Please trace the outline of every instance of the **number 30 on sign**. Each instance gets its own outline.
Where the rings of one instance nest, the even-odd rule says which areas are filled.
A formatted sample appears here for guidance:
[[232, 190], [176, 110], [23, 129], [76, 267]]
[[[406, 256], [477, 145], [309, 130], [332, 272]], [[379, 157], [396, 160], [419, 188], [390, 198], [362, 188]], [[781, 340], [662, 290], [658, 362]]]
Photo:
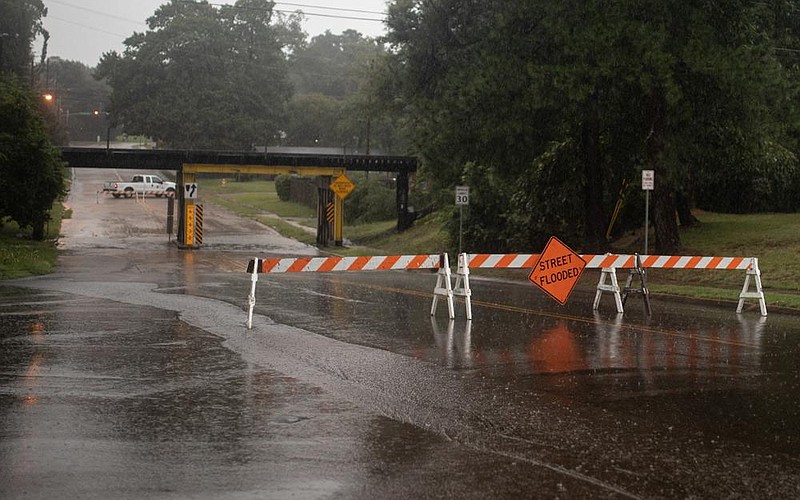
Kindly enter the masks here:
[[455, 204], [464, 206], [465, 205], [469, 205], [469, 186], [457, 186], [456, 191]]

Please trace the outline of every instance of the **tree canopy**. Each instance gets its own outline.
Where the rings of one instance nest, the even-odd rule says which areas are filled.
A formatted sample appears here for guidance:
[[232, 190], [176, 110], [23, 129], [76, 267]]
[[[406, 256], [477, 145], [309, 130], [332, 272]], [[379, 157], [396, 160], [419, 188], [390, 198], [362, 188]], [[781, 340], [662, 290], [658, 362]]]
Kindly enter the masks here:
[[148, 21], [148, 32], [134, 34], [125, 41], [126, 49], [122, 54], [111, 52], [104, 54], [97, 69], [97, 78], [106, 78], [113, 89], [109, 111], [116, 122], [125, 124], [127, 132], [145, 134], [172, 147], [180, 148], [201, 147], [247, 149], [277, 134], [291, 91], [287, 75], [287, 63], [283, 50], [298, 39], [298, 26], [290, 19], [280, 18], [273, 10], [274, 3], [267, 0], [239, 0], [233, 5], [215, 6], [207, 2], [185, 2], [172, 0], [160, 7]]
[[[795, 67], [780, 58], [775, 43], [796, 43], [796, 2], [639, 0], [635, 1], [566, 0], [524, 1], [397, 0], [389, 6], [388, 39], [393, 54], [387, 95], [403, 102], [406, 116], [413, 116], [412, 136], [427, 171], [438, 185], [449, 188], [464, 181], [475, 187], [468, 237], [478, 250], [520, 249], [541, 246], [550, 234], [558, 234], [585, 250], [602, 251], [611, 212], [621, 190], [630, 198], [638, 198], [637, 181], [641, 169], [655, 169], [654, 215], [657, 251], [670, 253], [680, 249], [676, 214], [681, 205], [720, 206], [736, 191], [739, 204], [781, 192], [787, 201], [792, 180], [797, 187], [796, 131], [798, 122], [793, 103], [797, 91]], [[708, 192], [721, 175], [728, 179], [726, 193]], [[775, 205], [761, 203], [762, 208], [776, 209]]]
[[41, 100], [41, 96], [30, 83], [36, 75], [32, 68], [32, 42], [37, 35], [47, 35], [42, 27], [41, 18], [46, 15], [46, 10], [40, 0], [0, 0], [0, 118], [0, 206], [0, 225], [6, 217], [16, 221], [21, 228], [31, 228], [33, 239], [43, 239], [45, 224], [49, 218], [49, 212], [53, 203], [63, 191], [63, 171], [58, 150], [52, 145], [48, 123], [56, 125], [54, 116]]
[[[32, 63], [32, 53], [31, 49], [35, 38], [41, 35], [46, 41], [49, 36], [42, 23], [42, 19], [48, 11], [41, 0], [0, 0], [0, 73], [9, 72], [21, 75], [28, 72]], [[44, 59], [46, 48], [42, 55]]]
[[370, 84], [376, 61], [385, 56], [385, 49], [377, 40], [364, 36], [353, 30], [347, 30], [340, 34], [324, 33], [299, 46], [290, 56], [290, 77], [293, 83], [295, 92], [289, 107], [289, 114], [285, 126], [284, 145], [342, 147], [352, 151], [367, 152], [370, 141], [373, 149], [388, 146], [391, 141], [387, 140], [386, 122], [377, 101], [373, 99]]

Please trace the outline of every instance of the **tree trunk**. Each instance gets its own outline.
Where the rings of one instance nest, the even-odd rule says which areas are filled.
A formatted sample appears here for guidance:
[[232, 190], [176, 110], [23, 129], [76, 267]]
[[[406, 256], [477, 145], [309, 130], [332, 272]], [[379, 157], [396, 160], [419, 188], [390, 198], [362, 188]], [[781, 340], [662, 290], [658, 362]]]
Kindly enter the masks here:
[[599, 143], [600, 139], [600, 119], [596, 92], [591, 94], [585, 108], [581, 133], [581, 146], [586, 182], [584, 194], [584, 248], [586, 252], [600, 253], [604, 252], [606, 247], [605, 234], [605, 220], [602, 201], [603, 189], [603, 177], [601, 167]]
[[45, 239], [45, 222], [44, 218], [37, 217], [32, 224], [32, 239], [36, 241], [41, 241]]
[[681, 227], [694, 227], [699, 221], [691, 212], [692, 205], [690, 197], [684, 194], [679, 190], [675, 192], [678, 216], [678, 219]]
[[663, 161], [663, 153], [665, 148], [664, 137], [664, 115], [666, 105], [662, 89], [657, 88], [652, 91], [650, 111], [651, 121], [651, 129], [647, 141], [647, 150], [648, 162], [654, 171], [655, 183], [653, 194], [653, 221], [655, 228], [655, 252], [664, 255], [673, 255], [680, 251], [681, 245], [676, 215], [677, 208], [674, 193], [674, 189], [668, 165]]

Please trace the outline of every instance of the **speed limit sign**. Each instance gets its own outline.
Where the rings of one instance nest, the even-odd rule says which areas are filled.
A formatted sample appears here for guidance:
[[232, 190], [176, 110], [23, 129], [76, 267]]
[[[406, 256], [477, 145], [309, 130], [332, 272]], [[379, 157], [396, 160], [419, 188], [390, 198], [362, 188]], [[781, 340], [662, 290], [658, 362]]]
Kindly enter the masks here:
[[469, 186], [457, 186], [456, 189], [455, 204], [458, 206], [464, 206], [469, 205]]

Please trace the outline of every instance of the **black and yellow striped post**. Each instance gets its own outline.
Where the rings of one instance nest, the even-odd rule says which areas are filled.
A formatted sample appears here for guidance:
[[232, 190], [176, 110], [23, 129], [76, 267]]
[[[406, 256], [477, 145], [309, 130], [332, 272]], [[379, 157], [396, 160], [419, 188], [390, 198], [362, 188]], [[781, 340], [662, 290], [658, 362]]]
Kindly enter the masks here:
[[334, 246], [342, 246], [343, 244], [344, 209], [344, 199], [338, 195], [334, 197]]
[[326, 204], [326, 221], [330, 224], [334, 223], [335, 217], [335, 203], [332, 201]]
[[[198, 197], [198, 193], [195, 174], [181, 172], [178, 178], [180, 183], [177, 185], [179, 205], [182, 209], [179, 208], [182, 219], [179, 225], [179, 242], [181, 247], [188, 248], [196, 248], [198, 244], [197, 237], [197, 217], [198, 217], [196, 201]], [[202, 242], [202, 209], [201, 207], [200, 220], [200, 242]]]
[[195, 246], [199, 246], [203, 244], [203, 204], [195, 204]]

